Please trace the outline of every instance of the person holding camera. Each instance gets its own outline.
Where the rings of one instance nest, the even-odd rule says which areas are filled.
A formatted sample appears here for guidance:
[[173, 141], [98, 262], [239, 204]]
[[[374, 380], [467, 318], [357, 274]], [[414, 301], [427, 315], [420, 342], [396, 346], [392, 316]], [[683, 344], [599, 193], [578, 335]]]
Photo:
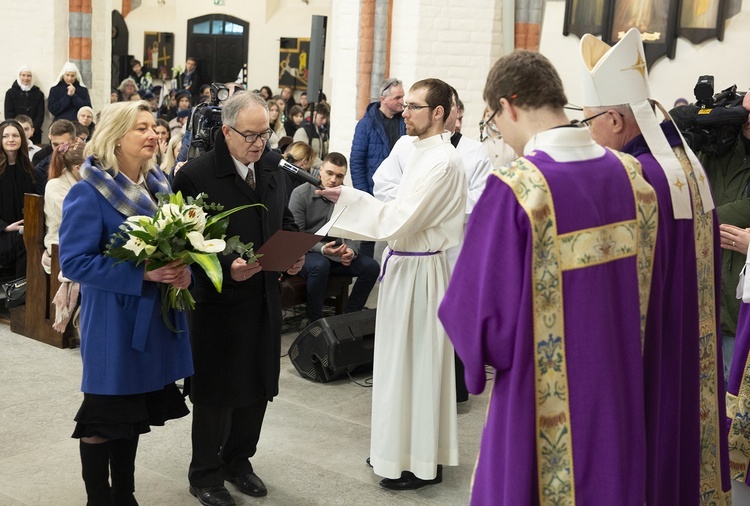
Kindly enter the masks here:
[[[679, 135], [677, 128], [667, 115], [662, 122], [657, 116], [662, 105], [652, 100], [646, 69], [632, 66], [632, 61], [643, 61], [644, 50], [639, 30], [631, 29], [613, 48], [588, 33], [581, 40], [582, 80], [584, 125], [589, 128], [594, 142], [633, 156], [642, 164], [644, 177], [655, 190], [659, 208], [657, 234], [644, 341], [644, 375], [646, 401], [647, 461], [646, 504], [698, 504], [700, 494], [710, 489], [716, 498], [726, 498], [731, 492], [723, 488], [722, 479], [728, 480], [724, 395], [721, 367], [719, 321], [715, 302], [720, 284], [718, 273], [719, 248], [714, 245], [719, 232], [712, 199], [703, 168]], [[666, 458], [679, 454], [679, 459]]]
[[[750, 227], [750, 115], [743, 125], [732, 148], [723, 155], [713, 155], [701, 152], [700, 159], [706, 170], [716, 206], [719, 222], [742, 228]], [[739, 311], [741, 302], [736, 296], [736, 288], [739, 281], [739, 276], [745, 264], [746, 255], [735, 251], [725, 249], [722, 253], [721, 266], [722, 277], [721, 290], [721, 330], [723, 338], [722, 348], [724, 363], [724, 378], [728, 379], [732, 361]], [[744, 108], [750, 112], [750, 94], [746, 94], [742, 103]]]

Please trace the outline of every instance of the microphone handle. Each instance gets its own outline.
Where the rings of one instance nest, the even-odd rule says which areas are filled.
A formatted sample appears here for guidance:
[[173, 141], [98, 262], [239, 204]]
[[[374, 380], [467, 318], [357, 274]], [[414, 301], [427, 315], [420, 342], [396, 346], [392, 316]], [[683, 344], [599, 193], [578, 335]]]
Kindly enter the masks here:
[[305, 171], [286, 161], [282, 159], [277, 166], [282, 169], [290, 173], [294, 176], [303, 181], [313, 185], [317, 188], [321, 188], [321, 181], [317, 178]]

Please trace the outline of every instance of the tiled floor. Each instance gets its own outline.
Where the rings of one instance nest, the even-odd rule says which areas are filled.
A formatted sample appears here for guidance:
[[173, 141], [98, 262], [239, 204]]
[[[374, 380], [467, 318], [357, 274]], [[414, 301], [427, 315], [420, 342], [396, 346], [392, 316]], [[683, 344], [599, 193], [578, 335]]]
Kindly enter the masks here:
[[[416, 491], [395, 493], [378, 487], [379, 479], [365, 463], [369, 447], [371, 390], [358, 386], [348, 379], [325, 384], [314, 383], [299, 376], [288, 358], [283, 357], [279, 395], [268, 409], [259, 448], [252, 464], [268, 487], [269, 495], [261, 500], [245, 496], [228, 486], [238, 504], [299, 505], [401, 505], [415, 504], [458, 505], [468, 503], [470, 481], [486, 408], [486, 394], [459, 405], [460, 466], [445, 469], [443, 483]], [[70, 438], [74, 417], [80, 402], [80, 361], [78, 350], [60, 350], [12, 333], [6, 325], [0, 325], [0, 506], [41, 505], [85, 505], [85, 492], [81, 478], [77, 441]], [[142, 437], [137, 459], [136, 497], [141, 505], [188, 505], [199, 503], [189, 494], [186, 475], [190, 456], [190, 416], [167, 424]], [[283, 337], [282, 349], [286, 350], [297, 335], [290, 333]]]

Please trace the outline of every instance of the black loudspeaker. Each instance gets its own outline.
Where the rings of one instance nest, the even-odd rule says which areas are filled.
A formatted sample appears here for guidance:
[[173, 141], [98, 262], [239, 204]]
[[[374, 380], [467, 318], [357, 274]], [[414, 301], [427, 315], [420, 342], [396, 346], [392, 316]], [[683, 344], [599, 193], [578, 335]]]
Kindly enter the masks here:
[[307, 92], [309, 100], [314, 103], [318, 103], [320, 93], [322, 89], [322, 83], [324, 67], [327, 17], [325, 16], [314, 15], [312, 18], [312, 23], [308, 64], [308, 87]]
[[373, 361], [375, 322], [376, 309], [371, 309], [324, 318], [316, 321], [304, 329], [291, 345], [288, 354], [296, 370], [303, 377], [323, 383], [328, 382], [363, 366], [371, 366]]

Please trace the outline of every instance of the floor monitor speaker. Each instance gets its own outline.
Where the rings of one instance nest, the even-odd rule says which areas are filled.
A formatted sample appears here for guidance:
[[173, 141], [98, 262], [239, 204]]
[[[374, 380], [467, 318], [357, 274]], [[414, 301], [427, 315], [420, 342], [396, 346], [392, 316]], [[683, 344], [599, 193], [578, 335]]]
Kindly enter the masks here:
[[362, 366], [371, 366], [373, 361], [375, 322], [376, 309], [338, 315], [320, 319], [307, 326], [292, 343], [288, 354], [295, 368], [302, 377], [325, 383], [344, 375]]

